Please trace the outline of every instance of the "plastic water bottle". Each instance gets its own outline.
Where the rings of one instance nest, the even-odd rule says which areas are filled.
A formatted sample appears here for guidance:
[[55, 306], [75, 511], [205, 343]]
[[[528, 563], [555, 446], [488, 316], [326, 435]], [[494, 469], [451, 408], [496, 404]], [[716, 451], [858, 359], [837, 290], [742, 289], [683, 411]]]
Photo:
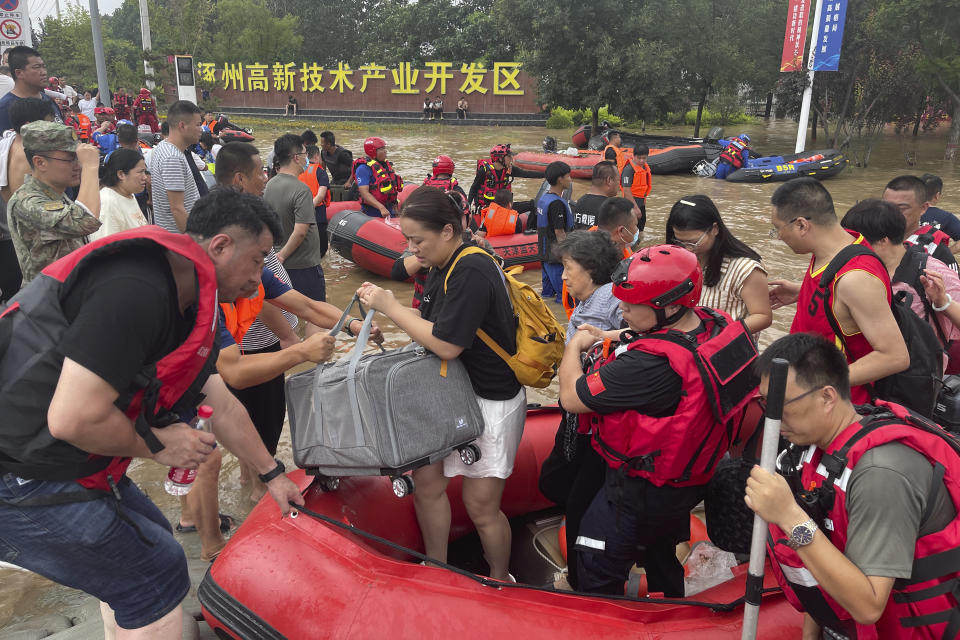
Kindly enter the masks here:
[[[172, 467], [169, 472], [167, 478], [164, 483], [164, 488], [169, 495], [180, 496], [185, 495], [190, 492], [197, 473], [196, 469], [189, 469], [178, 467]], [[201, 405], [198, 410], [197, 416], [191, 421], [190, 426], [195, 429], [210, 432], [212, 428], [212, 420], [213, 408], [207, 405]]]

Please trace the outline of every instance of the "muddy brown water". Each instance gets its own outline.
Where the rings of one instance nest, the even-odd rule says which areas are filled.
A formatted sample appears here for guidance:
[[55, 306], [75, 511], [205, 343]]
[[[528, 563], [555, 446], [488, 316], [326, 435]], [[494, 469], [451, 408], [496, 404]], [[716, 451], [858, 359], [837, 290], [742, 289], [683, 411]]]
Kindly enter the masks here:
[[[717, 204], [729, 228], [763, 256], [771, 278], [801, 279], [808, 258], [795, 255], [782, 242], [769, 238], [769, 199], [778, 184], [737, 184], [685, 175], [654, 176], [652, 192], [648, 199], [645, 244], [663, 242], [665, 218], [677, 198], [698, 193], [709, 195]], [[425, 124], [405, 130], [394, 129], [380, 134], [387, 140], [389, 157], [407, 181], [420, 181], [429, 172], [432, 158], [442, 153], [452, 156], [465, 190], [470, 187], [477, 158], [485, 156], [492, 144], [510, 142], [514, 151], [539, 151], [544, 135], [556, 136], [562, 149], [569, 141], [570, 131], [550, 131], [540, 128], [459, 127]], [[960, 167], [944, 162], [945, 130], [912, 138], [888, 133], [876, 144], [869, 169], [851, 167], [826, 182], [840, 215], [860, 199], [880, 196], [886, 182], [897, 174], [930, 172], [942, 176], [945, 185], [941, 208], [960, 213]], [[41, 615], [61, 611], [85, 599], [84, 595], [27, 572], [0, 568], [0, 628]], [[361, 270], [331, 251], [324, 260], [329, 302], [344, 307], [360, 284], [368, 280], [393, 289], [401, 301], [412, 297], [412, 285], [390, 281]], [[789, 120], [727, 128], [728, 134], [749, 133], [755, 147], [769, 153], [792, 153], [797, 125]], [[163, 491], [162, 483], [166, 469], [150, 461], [137, 461], [131, 468], [131, 476], [175, 524], [178, 514], [178, 502]], [[238, 461], [227, 454], [221, 476], [221, 511], [242, 519], [251, 507], [248, 492], [240, 486]], [[785, 333], [793, 316], [792, 308], [775, 311], [773, 326], [762, 333], [761, 346]], [[358, 152], [365, 137], [378, 132], [373, 126], [364, 131], [337, 132], [339, 143]], [[288, 129], [255, 125], [256, 145], [266, 154], [274, 138]], [[382, 316], [377, 317], [390, 347], [405, 344], [406, 336]], [[534, 197], [541, 181], [517, 180], [515, 189], [518, 199]], [[556, 402], [556, 384], [544, 390], [529, 390], [530, 402]], [[199, 558], [199, 543], [195, 534], [179, 536], [189, 557]], [[278, 455], [292, 468], [289, 434], [285, 432]], [[688, 127], [648, 132], [690, 136]], [[574, 186], [574, 198], [584, 194], [590, 185], [578, 179]], [[289, 131], [299, 132], [311, 124], [308, 119], [290, 123]], [[521, 274], [526, 281], [539, 287], [540, 271]], [[345, 341], [340, 347], [343, 352], [351, 346]]]

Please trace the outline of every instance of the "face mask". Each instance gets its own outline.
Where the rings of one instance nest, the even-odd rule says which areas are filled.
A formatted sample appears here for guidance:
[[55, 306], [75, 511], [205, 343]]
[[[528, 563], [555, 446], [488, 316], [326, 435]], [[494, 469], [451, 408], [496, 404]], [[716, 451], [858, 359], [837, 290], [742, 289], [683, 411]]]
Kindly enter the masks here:
[[[639, 238], [639, 232], [640, 234], [639, 227], [638, 227], [631, 241], [626, 244], [631, 247], [633, 246], [638, 242]], [[621, 238], [622, 240], [622, 235]]]
[[308, 161], [306, 162], [305, 162], [302, 168], [303, 170], [303, 172], [306, 172], [308, 170], [309, 166], [309, 161]]

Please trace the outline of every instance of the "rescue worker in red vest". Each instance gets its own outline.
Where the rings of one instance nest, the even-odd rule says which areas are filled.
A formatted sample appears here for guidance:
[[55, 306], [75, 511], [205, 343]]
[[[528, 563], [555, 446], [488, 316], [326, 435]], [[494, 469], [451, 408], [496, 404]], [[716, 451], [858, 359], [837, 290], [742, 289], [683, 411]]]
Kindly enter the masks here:
[[726, 147], [722, 150], [718, 159], [717, 168], [714, 177], [718, 179], [725, 179], [731, 173], [745, 166], [750, 156], [750, 151], [749, 146], [750, 138], [746, 133], [742, 133], [736, 138], [730, 139]]
[[[683, 568], [675, 556], [675, 544], [689, 538], [689, 513], [702, 499], [717, 462], [729, 445], [725, 426], [712, 416], [707, 395], [714, 385], [703, 380], [693, 351], [713, 342], [714, 334], [742, 342], [746, 330], [724, 313], [697, 307], [703, 277], [695, 255], [676, 246], [663, 245], [643, 249], [621, 263], [612, 276], [614, 294], [619, 300], [623, 318], [630, 330], [615, 349], [593, 350], [586, 375], [581, 368], [581, 354], [593, 348], [599, 335], [581, 329], [567, 344], [559, 370], [560, 403], [567, 412], [581, 414], [581, 431], [591, 431], [593, 447], [607, 462], [606, 481], [583, 517], [576, 546], [580, 555], [579, 587], [582, 591], [621, 595], [631, 567], [636, 561], [645, 568], [649, 590], [670, 597], [684, 596]], [[754, 351], [741, 365], [746, 368], [756, 355]], [[747, 357], [742, 352], [729, 358]], [[745, 384], [751, 393], [756, 385]]]
[[321, 256], [325, 255], [328, 249], [327, 218], [327, 207], [331, 201], [331, 196], [329, 186], [329, 177], [322, 163], [320, 149], [315, 145], [306, 145], [307, 165], [298, 178], [311, 189], [318, 233], [320, 237]]
[[803, 638], [821, 638], [821, 626], [834, 632], [823, 637], [891, 638], [956, 638], [960, 615], [954, 589], [960, 570], [956, 554], [960, 541], [957, 507], [960, 503], [960, 459], [955, 438], [931, 423], [909, 415], [902, 406], [885, 403], [855, 407], [851, 401], [847, 361], [833, 345], [812, 333], [785, 336], [768, 347], [758, 361], [761, 394], [767, 394], [772, 359], [784, 358], [789, 364], [780, 434], [792, 444], [780, 458], [780, 471], [793, 482], [755, 466], [747, 482], [745, 502], [770, 525], [772, 569], [795, 607], [806, 612]]
[[439, 188], [445, 191], [455, 191], [462, 195], [465, 200], [466, 194], [460, 186], [457, 180], [453, 175], [455, 170], [455, 164], [451, 157], [446, 155], [439, 155], [433, 160], [431, 174], [426, 177], [422, 184], [428, 186]]
[[160, 126], [157, 117], [156, 105], [152, 96], [147, 88], [141, 88], [139, 94], [134, 101], [133, 106], [135, 121], [138, 125], [148, 125], [152, 133], [156, 133], [160, 130]]
[[[120, 627], [131, 637], [179, 638], [182, 632], [182, 600], [191, 588], [184, 550], [174, 538], [164, 514], [124, 475], [132, 458], [150, 458], [165, 466], [195, 468], [212, 454], [216, 442], [256, 468], [283, 513], [289, 512], [288, 501], [304, 504], [298, 488], [263, 446], [245, 410], [214, 371], [217, 294], [231, 300], [257, 292], [264, 258], [280, 229], [276, 215], [257, 197], [219, 189], [197, 202], [182, 236], [148, 226], [115, 234], [86, 245], [52, 264], [16, 296], [0, 318], [11, 339], [0, 361], [3, 390], [0, 398], [0, 514], [0, 546], [10, 551], [3, 559], [99, 598], [108, 638]], [[200, 396], [214, 410], [213, 434], [195, 430], [182, 422], [194, 411]]]
[[[818, 179], [805, 177], [786, 181], [772, 195], [771, 235], [785, 242], [795, 254], [813, 254], [801, 283], [777, 279], [769, 281], [772, 310], [796, 303], [796, 312], [789, 333], [814, 332], [832, 341], [839, 340], [830, 322], [819, 288], [821, 276], [833, 258], [851, 243], [866, 243], [862, 235], [850, 233], [839, 224], [830, 194]], [[850, 378], [854, 403], [868, 402], [871, 396], [865, 385], [908, 368], [911, 361], [902, 335], [890, 308], [892, 292], [888, 273], [879, 260], [871, 256], [856, 256], [843, 265], [828, 288], [832, 313], [843, 334], [842, 338], [850, 370]]]
[[890, 202], [898, 208], [905, 218], [906, 226], [904, 243], [909, 246], [922, 246], [928, 253], [954, 270], [958, 271], [958, 264], [950, 248], [951, 238], [936, 225], [928, 224], [921, 225], [921, 218], [929, 207], [926, 184], [918, 176], [904, 175], [893, 179], [886, 186], [882, 196], [882, 200]]
[[354, 178], [360, 194], [361, 208], [366, 215], [373, 217], [396, 217], [399, 193], [403, 190], [403, 179], [395, 172], [393, 164], [387, 160], [386, 142], [378, 137], [368, 137], [363, 145], [367, 160], [358, 160], [354, 162]]
[[647, 145], [636, 145], [633, 151], [633, 155], [627, 159], [625, 166], [621, 170], [621, 187], [623, 196], [633, 198], [640, 213], [638, 220], [638, 225], [641, 232], [645, 229], [646, 217], [645, 200], [649, 195], [652, 185], [652, 175], [647, 160], [649, 149]]
[[517, 211], [512, 208], [513, 200], [513, 192], [504, 188], [497, 192], [494, 202], [487, 207], [481, 210], [482, 216], [479, 233], [486, 237], [509, 235], [522, 232], [524, 223]]
[[[474, 211], [482, 210], [494, 201], [497, 192], [501, 189], [512, 189], [513, 178], [542, 178], [543, 174], [522, 169], [513, 166], [513, 155], [509, 144], [497, 144], [491, 149], [489, 158], [478, 160], [475, 178], [468, 195], [468, 203]], [[514, 208], [520, 213], [533, 211], [535, 204], [533, 200], [516, 202]]]

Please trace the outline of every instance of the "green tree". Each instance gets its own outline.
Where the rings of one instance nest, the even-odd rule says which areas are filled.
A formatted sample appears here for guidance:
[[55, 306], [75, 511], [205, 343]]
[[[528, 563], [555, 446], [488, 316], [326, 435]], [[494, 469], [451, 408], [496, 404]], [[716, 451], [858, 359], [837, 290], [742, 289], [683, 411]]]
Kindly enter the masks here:
[[219, 63], [229, 62], [260, 63], [286, 62], [299, 60], [304, 37], [296, 34], [298, 18], [292, 15], [277, 18], [270, 11], [263, 0], [219, 0], [216, 5], [210, 46], [206, 53], [207, 59]]
[[946, 160], [955, 160], [960, 143], [960, 0], [886, 0], [879, 9], [879, 19], [883, 21], [894, 40], [915, 44], [919, 50], [919, 59], [916, 68], [922, 75], [934, 83], [950, 100], [953, 116], [945, 154]]

